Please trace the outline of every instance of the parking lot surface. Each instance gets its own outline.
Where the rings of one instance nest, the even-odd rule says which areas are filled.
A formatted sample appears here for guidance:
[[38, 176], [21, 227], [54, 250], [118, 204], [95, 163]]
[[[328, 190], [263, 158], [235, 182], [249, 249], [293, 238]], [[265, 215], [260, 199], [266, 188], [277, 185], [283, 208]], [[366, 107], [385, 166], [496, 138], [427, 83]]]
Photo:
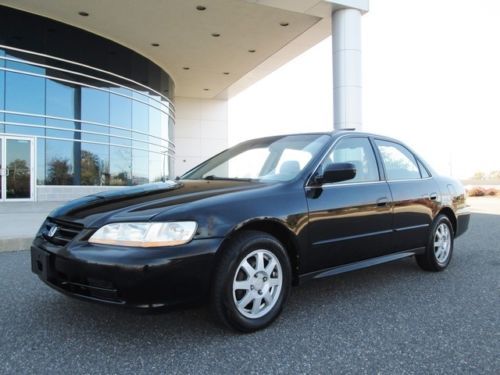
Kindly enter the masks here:
[[66, 297], [45, 286], [30, 270], [29, 252], [25, 251], [0, 253], [0, 374], [66, 373], [181, 373], [186, 374], [287, 373], [426, 374], [433, 373], [500, 374], [500, 215], [474, 213], [468, 233], [456, 240], [453, 258], [449, 268], [441, 273], [430, 273], [419, 270], [413, 258], [306, 284], [294, 289], [281, 317], [268, 329], [252, 334], [243, 335], [232, 332], [215, 324], [207, 307], [180, 309], [164, 313], [147, 314], [83, 302]]

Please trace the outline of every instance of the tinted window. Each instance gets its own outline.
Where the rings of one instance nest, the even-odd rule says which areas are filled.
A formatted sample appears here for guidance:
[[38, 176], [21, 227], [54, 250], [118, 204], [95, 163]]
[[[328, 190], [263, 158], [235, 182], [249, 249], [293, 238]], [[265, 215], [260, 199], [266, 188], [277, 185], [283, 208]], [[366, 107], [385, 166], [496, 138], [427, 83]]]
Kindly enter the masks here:
[[400, 144], [380, 140], [376, 140], [377, 146], [381, 154], [388, 180], [420, 179], [420, 173], [415, 159], [412, 153]]
[[[133, 96], [130, 90], [120, 88], [112, 90], [123, 95], [110, 94], [110, 122], [113, 128], [110, 128], [111, 141], [110, 142], [117, 145], [131, 146], [132, 142], [131, 139], [132, 135], [130, 130], [116, 129], [118, 128], [131, 129], [132, 125], [132, 100], [124, 96]], [[117, 137], [113, 137], [114, 134]]]
[[[110, 94], [99, 90], [85, 87], [81, 89], [81, 119], [84, 121], [89, 121], [104, 124], [109, 123], [109, 108]], [[104, 125], [100, 125], [84, 122], [82, 125], [82, 140], [86, 140], [96, 142], [101, 142], [105, 143], [109, 142], [109, 137], [93, 133], [109, 134], [109, 129]], [[86, 133], [87, 132], [94, 132], [92, 133]]]
[[110, 185], [114, 186], [127, 185], [131, 185], [132, 165], [132, 150], [126, 147], [110, 146]]
[[72, 185], [74, 176], [74, 145], [72, 141], [52, 140], [46, 140], [46, 161], [47, 159], [46, 168], [46, 178], [45, 183], [48, 185]]
[[81, 168], [80, 185], [95, 185], [100, 186], [105, 185], [109, 185], [109, 146], [96, 144], [82, 143], [80, 156], [81, 158]]
[[356, 168], [356, 176], [347, 182], [364, 182], [379, 181], [379, 174], [377, 165], [373, 150], [369, 141], [367, 138], [358, 137], [354, 138], [345, 138], [339, 141], [327, 157], [323, 162], [320, 168], [320, 174], [328, 164], [335, 163], [343, 163], [345, 162], [354, 164]]
[[[43, 115], [45, 112], [45, 79], [38, 77], [10, 72], [6, 72], [5, 81], [5, 109], [14, 112], [20, 112], [30, 114]], [[7, 133], [32, 135], [44, 135], [44, 119], [40, 117], [26, 115], [8, 114], [4, 117], [6, 121], [12, 124], [4, 126]], [[27, 126], [20, 125], [25, 123]]]

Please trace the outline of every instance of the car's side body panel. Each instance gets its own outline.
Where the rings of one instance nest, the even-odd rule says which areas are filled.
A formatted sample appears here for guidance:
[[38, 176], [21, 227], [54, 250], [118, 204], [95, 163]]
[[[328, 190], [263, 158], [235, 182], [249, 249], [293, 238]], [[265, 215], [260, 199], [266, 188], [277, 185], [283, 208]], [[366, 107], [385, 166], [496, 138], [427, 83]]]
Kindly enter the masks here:
[[393, 200], [393, 226], [394, 234], [392, 248], [394, 252], [425, 246], [428, 236], [430, 226], [439, 209], [439, 193], [436, 185], [432, 178], [427, 179], [400, 181], [389, 181], [388, 184], [390, 188]]
[[309, 219], [308, 230], [310, 241], [310, 246], [302, 257], [301, 272], [306, 273], [322, 268], [333, 267], [366, 259], [371, 257], [385, 255], [392, 247], [393, 236], [392, 225], [392, 211], [389, 187], [385, 181], [371, 183], [337, 184], [321, 187], [307, 187], [307, 199], [309, 211]]

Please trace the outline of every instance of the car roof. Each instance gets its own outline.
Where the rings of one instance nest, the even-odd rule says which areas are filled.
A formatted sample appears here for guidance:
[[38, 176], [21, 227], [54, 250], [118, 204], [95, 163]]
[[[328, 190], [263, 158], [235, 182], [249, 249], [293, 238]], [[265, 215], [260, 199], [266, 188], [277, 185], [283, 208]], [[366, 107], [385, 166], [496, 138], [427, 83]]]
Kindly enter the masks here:
[[396, 139], [381, 135], [373, 133], [358, 131], [354, 129], [350, 128], [346, 128], [344, 129], [339, 129], [328, 132], [314, 132], [294, 133], [282, 134], [264, 137], [261, 137], [248, 140], [242, 143], [254, 141], [263, 140], [280, 139], [279, 138], [290, 136], [299, 136], [322, 135], [326, 135], [335, 138], [339, 136], [349, 134], [362, 136], [379, 138], [394, 141], [398, 143], [403, 143]]

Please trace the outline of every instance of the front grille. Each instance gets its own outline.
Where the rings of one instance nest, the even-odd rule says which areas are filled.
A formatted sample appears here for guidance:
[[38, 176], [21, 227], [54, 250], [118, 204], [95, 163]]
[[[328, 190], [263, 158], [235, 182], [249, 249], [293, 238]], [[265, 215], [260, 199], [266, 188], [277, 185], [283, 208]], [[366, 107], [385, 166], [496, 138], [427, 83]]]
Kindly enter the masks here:
[[44, 238], [48, 241], [54, 244], [62, 246], [66, 245], [76, 237], [83, 229], [83, 225], [54, 219], [48, 219], [45, 223], [45, 227], [43, 233]]

